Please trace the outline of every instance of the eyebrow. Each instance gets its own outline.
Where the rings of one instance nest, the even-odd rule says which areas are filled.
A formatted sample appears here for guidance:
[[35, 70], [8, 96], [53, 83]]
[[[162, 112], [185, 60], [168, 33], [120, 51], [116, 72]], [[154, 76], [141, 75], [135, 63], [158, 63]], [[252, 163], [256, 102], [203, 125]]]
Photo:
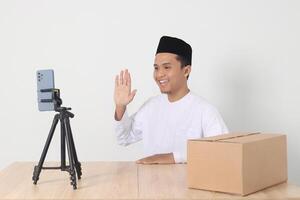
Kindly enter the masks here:
[[[163, 63], [162, 66], [171, 65], [171, 63], [167, 62], [165, 63]], [[154, 68], [155, 67], [160, 65], [154, 64]]]

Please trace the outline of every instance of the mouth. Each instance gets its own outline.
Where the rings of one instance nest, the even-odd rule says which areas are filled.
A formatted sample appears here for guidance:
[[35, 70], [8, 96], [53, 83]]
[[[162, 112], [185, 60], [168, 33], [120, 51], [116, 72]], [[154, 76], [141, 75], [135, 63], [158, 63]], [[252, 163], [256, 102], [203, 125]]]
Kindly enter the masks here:
[[170, 81], [166, 80], [158, 80], [158, 82], [160, 86], [164, 86], [168, 84], [167, 83]]

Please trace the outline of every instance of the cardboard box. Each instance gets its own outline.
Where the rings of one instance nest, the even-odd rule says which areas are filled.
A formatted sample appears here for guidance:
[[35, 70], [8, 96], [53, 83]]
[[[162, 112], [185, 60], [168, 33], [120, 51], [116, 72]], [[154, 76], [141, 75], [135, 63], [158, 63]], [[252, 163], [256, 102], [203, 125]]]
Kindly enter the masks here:
[[218, 136], [189, 140], [188, 142], [187, 163], [188, 187], [191, 188], [209, 190], [243, 195], [249, 194], [273, 185], [287, 181], [287, 155], [286, 136], [281, 134], [251, 133], [233, 133]]

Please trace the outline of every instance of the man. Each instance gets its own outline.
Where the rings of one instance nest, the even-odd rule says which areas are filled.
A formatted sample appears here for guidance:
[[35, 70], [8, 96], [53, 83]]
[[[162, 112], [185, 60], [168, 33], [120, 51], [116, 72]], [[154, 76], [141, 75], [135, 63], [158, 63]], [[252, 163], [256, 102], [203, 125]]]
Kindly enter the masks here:
[[136, 93], [136, 90], [131, 91], [131, 76], [127, 69], [116, 76], [115, 83], [114, 99], [116, 105], [115, 116], [117, 137], [119, 144], [125, 146], [143, 140], [144, 153], [146, 157], [137, 161], [137, 163], [144, 164], [164, 164], [181, 163], [186, 162], [186, 156], [187, 140], [192, 139], [217, 135], [227, 133], [228, 131], [226, 126], [217, 110], [205, 100], [191, 92], [188, 87], [187, 81], [191, 71], [192, 51], [191, 46], [182, 40], [177, 38], [167, 36], [163, 36], [160, 40], [155, 56], [153, 76], [162, 94], [151, 98], [133, 115], [129, 117], [126, 111], [126, 107], [133, 99]]

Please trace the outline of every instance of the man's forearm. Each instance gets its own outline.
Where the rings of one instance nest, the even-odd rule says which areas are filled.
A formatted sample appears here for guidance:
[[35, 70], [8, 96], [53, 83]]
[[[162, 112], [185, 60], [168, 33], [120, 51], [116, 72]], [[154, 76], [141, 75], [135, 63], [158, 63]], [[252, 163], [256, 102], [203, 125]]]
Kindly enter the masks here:
[[120, 106], [116, 105], [115, 114], [115, 120], [120, 121], [122, 118], [126, 110], [126, 106]]

